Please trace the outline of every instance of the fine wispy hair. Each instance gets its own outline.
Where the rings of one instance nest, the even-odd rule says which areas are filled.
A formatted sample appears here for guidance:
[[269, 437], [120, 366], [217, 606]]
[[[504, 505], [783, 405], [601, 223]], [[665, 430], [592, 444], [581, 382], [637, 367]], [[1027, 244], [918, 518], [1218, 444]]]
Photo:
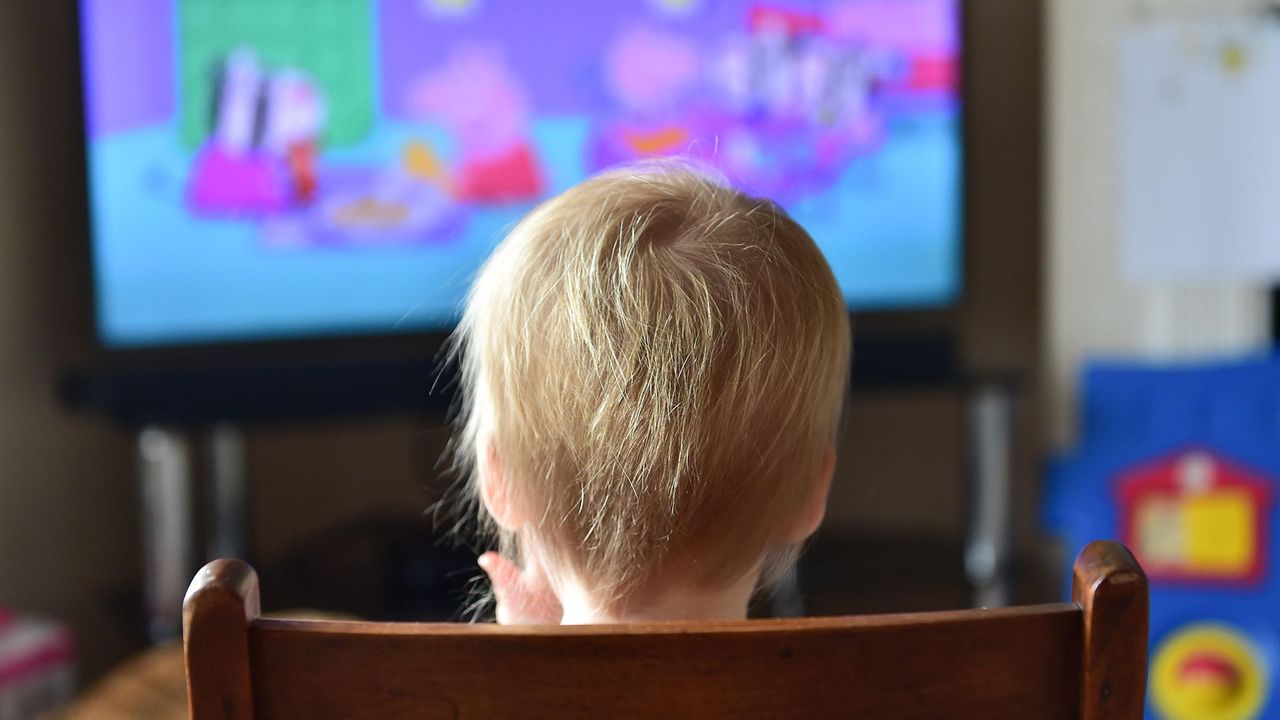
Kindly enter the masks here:
[[[647, 591], [671, 575], [705, 587], [725, 586], [763, 568], [766, 578], [787, 570], [795, 553], [780, 524], [802, 512], [837, 433], [849, 364], [849, 323], [841, 293], [825, 260], [808, 234], [775, 203], [740, 193], [709, 171], [674, 162], [657, 162], [605, 172], [536, 207], [499, 245], [476, 277], [451, 348], [460, 367], [461, 396], [452, 455], [469, 507], [512, 557], [535, 546], [553, 579], [573, 577], [602, 608], [642, 605]], [[489, 521], [479, 501], [486, 467], [500, 463], [509, 497], [530, 518], [517, 533], [503, 532]]]

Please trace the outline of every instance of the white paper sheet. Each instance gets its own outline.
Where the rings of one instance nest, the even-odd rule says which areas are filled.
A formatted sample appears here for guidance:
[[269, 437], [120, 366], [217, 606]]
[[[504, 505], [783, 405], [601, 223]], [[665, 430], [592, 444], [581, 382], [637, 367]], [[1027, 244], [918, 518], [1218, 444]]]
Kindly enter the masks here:
[[1133, 27], [1122, 37], [1119, 49], [1119, 146], [1121, 262], [1124, 273], [1132, 279], [1151, 281], [1196, 280], [1274, 280], [1280, 278], [1280, 23], [1262, 19], [1195, 22], [1160, 21]]

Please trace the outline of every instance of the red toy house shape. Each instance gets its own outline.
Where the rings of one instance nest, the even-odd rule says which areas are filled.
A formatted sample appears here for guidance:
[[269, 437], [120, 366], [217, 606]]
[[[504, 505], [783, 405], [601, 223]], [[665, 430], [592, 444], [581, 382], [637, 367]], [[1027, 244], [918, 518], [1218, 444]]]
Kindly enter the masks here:
[[1120, 505], [1120, 534], [1153, 581], [1254, 585], [1262, 581], [1266, 570], [1271, 501], [1275, 482], [1261, 473], [1248, 470], [1212, 452], [1200, 449], [1190, 449], [1119, 474], [1115, 485]]

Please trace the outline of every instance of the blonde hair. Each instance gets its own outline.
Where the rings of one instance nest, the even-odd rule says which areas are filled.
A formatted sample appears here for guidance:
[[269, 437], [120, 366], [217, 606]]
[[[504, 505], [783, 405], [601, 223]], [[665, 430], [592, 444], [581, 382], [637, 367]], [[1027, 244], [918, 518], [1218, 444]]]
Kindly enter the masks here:
[[455, 452], [473, 499], [480, 497], [480, 467], [489, 452], [501, 460], [508, 499], [525, 510], [529, 520], [518, 538], [500, 532], [505, 552], [517, 554], [519, 538], [535, 541], [551, 574], [570, 572], [604, 608], [644, 602], [644, 590], [673, 573], [702, 587], [727, 586], [763, 566], [767, 574], [790, 567], [781, 523], [793, 520], [812, 501], [827, 451], [836, 439], [848, 371], [850, 334], [843, 298], [829, 267], [809, 235], [776, 204], [741, 194], [705, 172], [667, 162], [601, 173], [539, 206], [511, 231], [479, 273], [454, 340], [461, 356], [463, 394]]

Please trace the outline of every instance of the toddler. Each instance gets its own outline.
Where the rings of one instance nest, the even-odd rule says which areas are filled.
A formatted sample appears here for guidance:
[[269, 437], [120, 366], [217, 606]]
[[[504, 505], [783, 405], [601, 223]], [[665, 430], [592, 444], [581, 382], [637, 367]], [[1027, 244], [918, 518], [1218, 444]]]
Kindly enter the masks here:
[[656, 163], [608, 172], [584, 182], [535, 208], [501, 243], [477, 276], [455, 339], [461, 355], [463, 397], [455, 453], [483, 523], [498, 537], [499, 549], [479, 558], [495, 589], [499, 622], [584, 624], [685, 619], [743, 619], [753, 592], [789, 570], [799, 546], [816, 530], [823, 517], [835, 461], [834, 447], [849, 367], [850, 329], [843, 298], [829, 267], [809, 235], [776, 204], [734, 190], [708, 174], [678, 164]]

